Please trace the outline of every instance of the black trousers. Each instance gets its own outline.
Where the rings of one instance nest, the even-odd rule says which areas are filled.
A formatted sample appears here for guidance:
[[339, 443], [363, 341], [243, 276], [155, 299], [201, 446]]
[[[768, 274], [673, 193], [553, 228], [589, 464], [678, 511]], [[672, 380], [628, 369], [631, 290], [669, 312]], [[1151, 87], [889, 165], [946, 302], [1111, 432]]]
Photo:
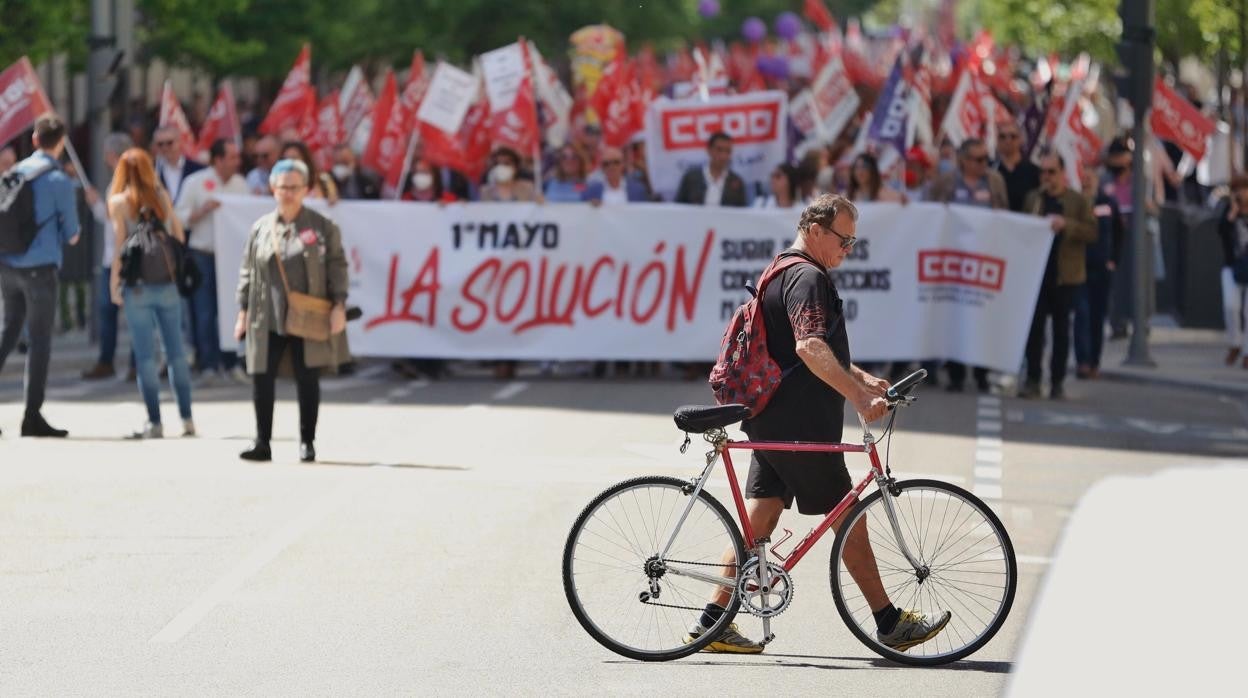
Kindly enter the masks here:
[[1026, 346], [1026, 382], [1038, 384], [1041, 380], [1045, 337], [1046, 321], [1052, 317], [1052, 351], [1050, 361], [1050, 383], [1055, 386], [1061, 385], [1065, 378], [1070, 349], [1071, 325], [1071, 316], [1079, 286], [1075, 285], [1060, 286], [1044, 283], [1041, 287]]
[[[946, 366], [951, 386], [963, 386], [965, 382], [967, 366], [963, 363], [952, 361], [947, 361]], [[983, 367], [973, 367], [973, 373], [977, 386], [986, 386], [988, 379], [988, 369]]]
[[29, 331], [29, 344], [24, 376], [25, 414], [27, 418], [39, 415], [44, 402], [50, 362], [52, 336], [55, 322], [59, 284], [56, 267], [50, 265], [32, 268], [0, 268], [0, 296], [3, 300], [4, 315], [3, 329], [0, 333], [0, 371], [18, 342], [24, 326]]
[[304, 442], [315, 441], [320, 399], [319, 370], [306, 366], [303, 340], [300, 338], [269, 333], [266, 371], [253, 375], [253, 399], [257, 429], [257, 440], [266, 444], [271, 440], [277, 373], [282, 356], [289, 347], [293, 366], [300, 419], [300, 439]]

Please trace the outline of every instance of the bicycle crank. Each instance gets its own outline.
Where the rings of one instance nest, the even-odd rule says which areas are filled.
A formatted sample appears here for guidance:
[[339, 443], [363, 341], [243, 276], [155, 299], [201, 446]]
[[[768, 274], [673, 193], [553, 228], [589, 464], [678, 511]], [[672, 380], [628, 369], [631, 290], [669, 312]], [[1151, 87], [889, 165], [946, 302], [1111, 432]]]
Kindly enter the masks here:
[[743, 566], [738, 583], [738, 590], [742, 608], [752, 615], [765, 619], [774, 617], [785, 611], [791, 603], [793, 596], [793, 584], [791, 576], [781, 565], [767, 561], [765, 569], [760, 576], [760, 566], [757, 558], [752, 558]]

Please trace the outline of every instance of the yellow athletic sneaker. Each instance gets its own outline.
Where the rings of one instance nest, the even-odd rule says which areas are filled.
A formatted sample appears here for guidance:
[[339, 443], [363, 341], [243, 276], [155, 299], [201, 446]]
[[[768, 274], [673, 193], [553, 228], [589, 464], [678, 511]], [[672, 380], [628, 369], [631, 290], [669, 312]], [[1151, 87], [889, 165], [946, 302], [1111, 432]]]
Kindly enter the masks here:
[[[701, 651], [705, 652], [718, 653], [757, 654], [764, 652], [764, 646], [747, 638], [740, 634], [737, 624], [732, 623], [722, 632], [717, 639], [706, 646]], [[685, 637], [685, 644], [691, 643], [698, 639], [704, 631], [701, 626], [696, 624]]]
[[952, 615], [950, 611], [940, 611], [930, 614], [912, 610], [902, 610], [900, 617], [893, 629], [887, 634], [877, 631], [877, 638], [880, 643], [897, 651], [902, 652], [927, 641], [939, 634], [948, 623]]

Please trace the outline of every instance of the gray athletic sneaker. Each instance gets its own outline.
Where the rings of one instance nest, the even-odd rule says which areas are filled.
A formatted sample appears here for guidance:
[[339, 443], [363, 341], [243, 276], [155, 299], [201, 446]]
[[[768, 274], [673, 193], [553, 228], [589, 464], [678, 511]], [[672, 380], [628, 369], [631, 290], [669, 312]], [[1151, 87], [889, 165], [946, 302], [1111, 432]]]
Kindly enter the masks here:
[[950, 620], [952, 615], [950, 611], [938, 611], [931, 614], [913, 610], [902, 610], [900, 617], [892, 631], [886, 634], [877, 630], [877, 640], [882, 644], [900, 652], [910, 649], [931, 639], [941, 632]]

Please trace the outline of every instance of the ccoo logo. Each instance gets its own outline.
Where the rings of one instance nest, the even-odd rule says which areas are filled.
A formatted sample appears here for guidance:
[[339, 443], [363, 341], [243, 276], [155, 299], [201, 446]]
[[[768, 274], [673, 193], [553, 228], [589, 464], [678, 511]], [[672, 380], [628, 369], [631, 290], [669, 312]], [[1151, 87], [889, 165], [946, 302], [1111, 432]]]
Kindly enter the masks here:
[[731, 136], [736, 144], [760, 143], [776, 140], [779, 135], [779, 102], [762, 104], [700, 107], [668, 111], [662, 114], [662, 134], [665, 150], [704, 148], [709, 137], [717, 131], [722, 131]]
[[963, 285], [995, 291], [999, 291], [1002, 287], [1006, 263], [1004, 259], [969, 253], [957, 250], [920, 250], [918, 260], [918, 274], [920, 283]]

